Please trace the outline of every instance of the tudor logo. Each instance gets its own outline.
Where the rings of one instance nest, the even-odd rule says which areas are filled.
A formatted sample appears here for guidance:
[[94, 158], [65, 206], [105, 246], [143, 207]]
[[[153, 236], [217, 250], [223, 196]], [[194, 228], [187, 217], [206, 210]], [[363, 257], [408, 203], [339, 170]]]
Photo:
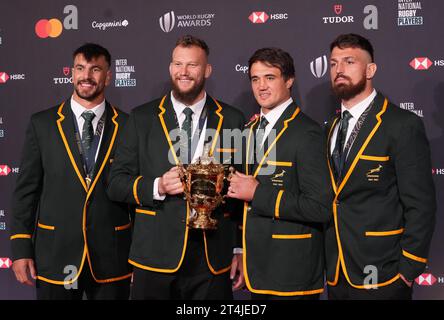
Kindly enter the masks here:
[[327, 59], [326, 55], [322, 55], [324, 56], [319, 57], [314, 60], [310, 62], [310, 70], [314, 77], [319, 78], [323, 77], [326, 74], [327, 70]]
[[334, 11], [338, 16], [342, 11], [342, 5], [338, 4], [337, 4], [335, 5], [334, 6]]
[[9, 258], [5, 258], [4, 257], [0, 258], [0, 268], [10, 268], [12, 264], [12, 262]]
[[249, 16], [249, 20], [253, 23], [264, 23], [269, 19], [269, 15], [265, 12], [254, 12]]
[[415, 279], [415, 281], [418, 285], [425, 286], [432, 286], [437, 281], [436, 277], [429, 273], [424, 273]]
[[70, 72], [71, 68], [69, 67], [63, 67], [63, 74], [66, 76], [68, 76]]
[[425, 70], [429, 69], [432, 64], [432, 62], [429, 58], [425, 57], [417, 57], [413, 59], [412, 59], [409, 64], [413, 69], [418, 70]]

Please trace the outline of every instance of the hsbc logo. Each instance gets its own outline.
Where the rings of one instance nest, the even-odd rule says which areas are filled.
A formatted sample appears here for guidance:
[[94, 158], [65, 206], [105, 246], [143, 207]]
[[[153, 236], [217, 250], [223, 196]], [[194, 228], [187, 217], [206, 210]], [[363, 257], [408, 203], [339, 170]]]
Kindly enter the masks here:
[[418, 285], [425, 286], [431, 286], [435, 284], [437, 280], [437, 278], [432, 274], [428, 273], [424, 273], [415, 279], [415, 281]]
[[288, 18], [288, 13], [278, 13], [268, 14], [265, 12], [256, 11], [251, 13], [248, 18], [252, 23], [257, 24], [262, 24], [268, 21], [269, 20], [287, 20]]
[[0, 165], [0, 176], [5, 176], [9, 175], [9, 174], [11, 171], [10, 167], [7, 165]]
[[254, 12], [250, 14], [249, 19], [252, 23], [265, 23], [269, 18], [268, 14], [265, 12]]
[[0, 83], [6, 83], [9, 79], [9, 75], [5, 72], [0, 72]]
[[432, 168], [432, 174], [435, 175], [444, 175], [444, 168]]
[[418, 70], [428, 70], [431, 66], [440, 67], [444, 67], [444, 60], [435, 60], [433, 61], [427, 57], [416, 57], [409, 62], [409, 64], [413, 69]]
[[10, 268], [12, 264], [12, 261], [8, 258], [2, 257], [4, 258], [0, 258], [0, 268]]
[[25, 80], [25, 74], [8, 74], [5, 72], [0, 72], [0, 84], [4, 84], [5, 83], [9, 80]]
[[326, 74], [327, 70], [327, 59], [326, 55], [322, 55], [324, 56], [319, 57], [314, 60], [310, 62], [310, 70], [314, 77], [319, 78], [323, 77]]
[[432, 66], [432, 62], [429, 58], [425, 57], [419, 57], [412, 59], [409, 64], [413, 69], [418, 70], [427, 70]]
[[11, 173], [17, 174], [19, 173], [19, 169], [18, 167], [10, 168], [8, 165], [0, 164], [0, 176], [6, 176], [10, 174]]
[[71, 68], [66, 66], [62, 68], [63, 75], [66, 77], [57, 77], [53, 78], [54, 84], [71, 84], [73, 83], [72, 76], [71, 77], [67, 77], [69, 76], [71, 72]]

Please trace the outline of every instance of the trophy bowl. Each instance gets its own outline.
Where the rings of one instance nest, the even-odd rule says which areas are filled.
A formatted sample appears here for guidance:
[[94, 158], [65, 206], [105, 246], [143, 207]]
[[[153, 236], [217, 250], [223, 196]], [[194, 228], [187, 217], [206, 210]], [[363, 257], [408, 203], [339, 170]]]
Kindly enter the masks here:
[[215, 159], [207, 155], [199, 158], [196, 163], [189, 164], [185, 169], [183, 165], [179, 165], [181, 178], [183, 185], [185, 197], [189, 205], [196, 213], [190, 215], [187, 221], [187, 226], [194, 229], [211, 230], [217, 229], [217, 220], [212, 218], [211, 214], [218, 205], [223, 202], [224, 197], [222, 194], [224, 184], [225, 172], [224, 165], [216, 163]]

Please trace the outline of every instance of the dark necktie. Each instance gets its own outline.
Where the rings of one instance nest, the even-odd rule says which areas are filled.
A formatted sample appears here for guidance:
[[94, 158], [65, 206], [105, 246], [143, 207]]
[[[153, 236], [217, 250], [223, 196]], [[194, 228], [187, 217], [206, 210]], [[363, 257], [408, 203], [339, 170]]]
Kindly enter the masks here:
[[256, 132], [256, 139], [255, 137], [256, 149], [255, 151], [256, 155], [256, 162], [260, 161], [259, 160], [258, 158], [259, 154], [260, 149], [261, 151], [261, 147], [263, 144], [263, 142], [265, 134], [265, 129], [266, 127], [269, 123], [267, 119], [263, 116], [261, 116], [260, 122]]
[[81, 116], [85, 119], [83, 120], [85, 120], [82, 131], [82, 139], [81, 137], [82, 148], [84, 153], [84, 157], [88, 172], [90, 171], [95, 155], [91, 155], [90, 151], [91, 147], [94, 137], [94, 133], [93, 128], [92, 121], [95, 116], [94, 112], [90, 111], [84, 111]]
[[185, 132], [187, 140], [187, 161], [186, 163], [190, 164], [191, 162], [191, 151], [192, 133], [192, 116], [193, 112], [191, 108], [187, 107], [186, 107], [183, 111], [186, 117], [183, 123], [182, 124], [182, 130]]
[[339, 122], [339, 126], [337, 134], [336, 142], [335, 147], [333, 151], [332, 156], [335, 167], [336, 178], [339, 180], [342, 178], [342, 170], [344, 166], [346, 157], [346, 151], [344, 151], [344, 147], [346, 140], [347, 130], [348, 132], [349, 121], [352, 116], [349, 111], [343, 111], [341, 119]]

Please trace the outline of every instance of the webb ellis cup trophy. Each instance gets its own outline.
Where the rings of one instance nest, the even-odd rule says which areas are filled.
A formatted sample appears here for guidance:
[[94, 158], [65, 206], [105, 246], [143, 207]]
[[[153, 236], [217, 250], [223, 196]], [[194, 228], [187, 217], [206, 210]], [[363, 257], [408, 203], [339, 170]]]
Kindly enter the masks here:
[[[205, 148], [203, 154], [195, 163], [189, 164], [186, 168], [181, 164], [179, 164], [181, 180], [183, 184], [185, 197], [190, 207], [195, 210], [195, 214], [189, 216], [187, 224], [190, 228], [208, 230], [217, 229], [217, 220], [211, 218], [211, 214], [218, 205], [223, 202], [224, 196], [222, 194], [225, 176], [224, 171], [224, 165], [218, 163], [212, 155], [210, 155], [208, 148]], [[230, 173], [227, 180], [229, 180], [234, 172], [234, 167], [229, 167]]]

